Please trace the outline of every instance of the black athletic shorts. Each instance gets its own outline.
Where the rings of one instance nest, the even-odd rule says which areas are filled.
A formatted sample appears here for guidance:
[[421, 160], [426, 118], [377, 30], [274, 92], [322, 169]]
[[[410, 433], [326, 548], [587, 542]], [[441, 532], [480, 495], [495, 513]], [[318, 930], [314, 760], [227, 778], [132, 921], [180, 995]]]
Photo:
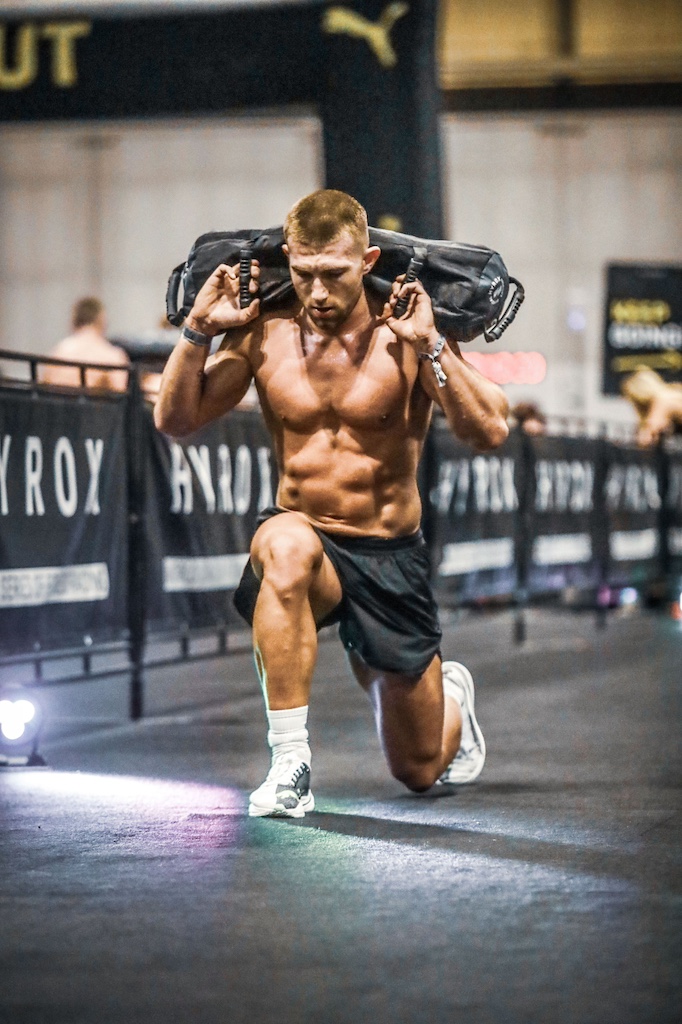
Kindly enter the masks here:
[[[437, 607], [431, 588], [428, 550], [421, 531], [409, 536], [396, 538], [350, 537], [327, 533], [313, 526], [340, 580], [343, 596], [340, 604], [317, 628], [339, 622], [340, 639], [347, 650], [355, 650], [367, 665], [377, 669], [411, 675], [422, 674], [439, 651], [442, 636]], [[234, 604], [241, 615], [251, 625], [260, 586], [249, 559], [234, 597]], [[287, 510], [269, 507], [259, 515], [258, 525]]]

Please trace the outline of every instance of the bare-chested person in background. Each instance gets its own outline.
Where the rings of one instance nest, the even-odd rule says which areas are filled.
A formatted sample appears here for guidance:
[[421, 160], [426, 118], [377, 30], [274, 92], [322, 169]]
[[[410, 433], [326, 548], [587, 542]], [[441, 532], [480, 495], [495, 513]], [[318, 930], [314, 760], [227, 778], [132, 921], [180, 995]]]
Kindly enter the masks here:
[[[96, 298], [87, 297], [75, 302], [72, 313], [72, 333], [58, 344], [49, 354], [57, 358], [87, 364], [101, 364], [116, 367], [128, 367], [129, 359], [124, 350], [110, 342], [106, 336], [107, 323], [103, 303]], [[87, 369], [85, 382], [87, 388], [126, 391], [128, 373], [114, 370]], [[48, 384], [78, 388], [81, 384], [81, 373], [77, 367], [44, 364], [41, 370], [41, 381]]]
[[642, 447], [649, 447], [657, 444], [664, 436], [674, 433], [682, 433], [682, 383], [667, 383], [659, 374], [647, 367], [640, 367], [636, 372], [622, 382], [621, 389], [624, 396], [630, 400], [638, 415], [637, 442]]
[[[408, 788], [421, 792], [437, 782], [472, 782], [484, 766], [485, 744], [474, 713], [473, 681], [463, 664], [441, 661], [441, 632], [430, 582], [428, 550], [420, 530], [421, 508], [416, 473], [434, 402], [442, 409], [453, 432], [481, 451], [498, 445], [507, 437], [505, 394], [464, 361], [455, 342], [444, 339], [435, 327], [431, 302], [420, 283], [394, 282], [391, 299], [383, 307], [363, 285], [381, 252], [370, 244], [366, 212], [356, 200], [340, 191], [322, 190], [299, 201], [284, 220], [285, 248], [297, 300], [290, 308], [260, 315], [257, 298], [244, 310], [239, 309], [239, 267], [219, 266], [200, 291], [165, 370], [154, 417], [158, 428], [181, 437], [235, 408], [254, 379], [279, 468], [277, 505], [262, 512], [234, 604], [252, 625], [255, 658], [265, 697], [272, 762], [265, 782], [250, 797], [249, 814], [300, 816], [315, 807], [310, 784], [311, 755], [306, 725], [319, 626], [337, 621], [353, 675], [370, 698], [389, 769]], [[400, 294], [409, 295], [408, 312], [397, 320], [392, 311]], [[211, 338], [226, 331], [220, 350], [207, 361]], [[259, 268], [253, 261], [251, 289], [255, 295]]]

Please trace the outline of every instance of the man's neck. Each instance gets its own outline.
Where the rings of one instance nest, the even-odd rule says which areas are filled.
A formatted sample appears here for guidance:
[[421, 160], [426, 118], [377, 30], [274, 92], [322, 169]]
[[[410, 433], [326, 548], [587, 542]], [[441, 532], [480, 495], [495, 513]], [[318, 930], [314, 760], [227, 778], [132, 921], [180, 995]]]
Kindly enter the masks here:
[[346, 319], [341, 323], [326, 330], [313, 322], [303, 309], [300, 321], [301, 331], [306, 340], [316, 345], [324, 345], [335, 340], [345, 347], [354, 346], [360, 341], [370, 337], [377, 325], [377, 314], [371, 308], [363, 288], [363, 293]]

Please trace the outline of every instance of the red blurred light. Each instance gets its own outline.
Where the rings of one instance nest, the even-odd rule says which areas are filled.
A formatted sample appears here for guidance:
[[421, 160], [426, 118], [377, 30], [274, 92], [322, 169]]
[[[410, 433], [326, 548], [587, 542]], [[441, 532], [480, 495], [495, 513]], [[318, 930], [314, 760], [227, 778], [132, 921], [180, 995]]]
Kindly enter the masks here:
[[540, 352], [510, 352], [504, 351], [492, 353], [469, 352], [463, 353], [463, 358], [489, 380], [501, 385], [510, 384], [532, 385], [541, 383], [545, 379], [547, 368], [546, 358]]

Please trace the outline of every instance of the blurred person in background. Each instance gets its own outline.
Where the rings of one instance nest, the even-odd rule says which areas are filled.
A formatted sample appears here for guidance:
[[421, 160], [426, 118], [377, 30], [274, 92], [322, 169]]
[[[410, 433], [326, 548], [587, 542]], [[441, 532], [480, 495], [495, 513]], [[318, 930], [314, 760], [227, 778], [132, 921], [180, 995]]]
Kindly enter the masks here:
[[524, 401], [516, 404], [510, 411], [510, 425], [519, 427], [527, 434], [531, 436], [541, 436], [545, 434], [547, 429], [546, 417], [537, 404], [530, 401]]
[[[93, 297], [84, 297], [75, 303], [72, 313], [72, 333], [57, 344], [49, 354], [57, 358], [84, 364], [101, 364], [116, 367], [129, 367], [128, 355], [119, 347], [111, 343], [106, 337], [107, 323], [105, 310], [102, 301]], [[122, 391], [127, 389], [128, 373], [88, 368], [85, 377], [85, 386], [89, 388]], [[81, 387], [81, 374], [79, 368], [46, 364], [41, 368], [41, 382], [46, 384], [73, 387]]]
[[673, 433], [682, 433], [682, 384], [667, 383], [662, 377], [650, 368], [642, 366], [622, 382], [621, 387], [622, 394], [632, 403], [638, 417], [637, 443], [642, 447], [648, 447], [656, 444], [663, 436]]

